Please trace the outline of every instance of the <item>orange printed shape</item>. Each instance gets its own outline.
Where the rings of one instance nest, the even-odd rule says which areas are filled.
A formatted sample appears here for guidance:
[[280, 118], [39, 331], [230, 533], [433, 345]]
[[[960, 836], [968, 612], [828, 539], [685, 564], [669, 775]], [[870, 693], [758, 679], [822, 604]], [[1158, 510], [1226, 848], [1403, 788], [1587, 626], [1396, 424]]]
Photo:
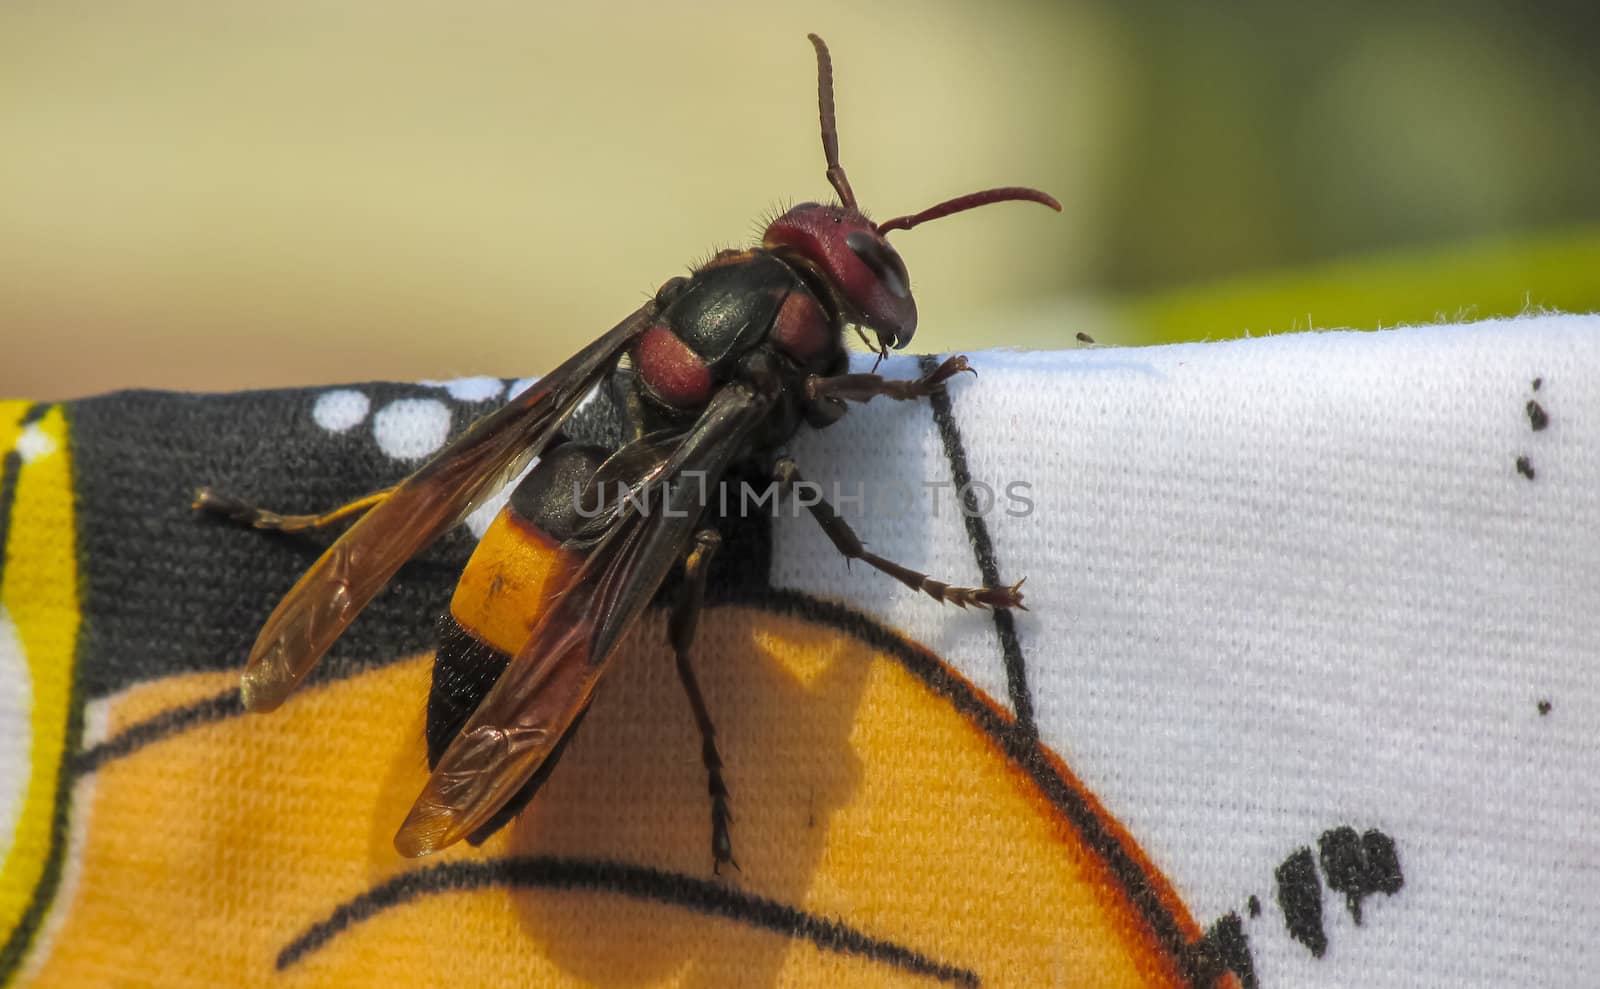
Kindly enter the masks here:
[[[87, 793], [89, 821], [77, 889], [36, 977], [40, 986], [142, 982], [173, 986], [253, 985], [560, 986], [937, 985], [1126, 987], [1181, 984], [1181, 949], [1159, 933], [1119, 872], [996, 741], [997, 708], [974, 716], [976, 691], [958, 677], [933, 690], [925, 674], [941, 665], [877, 627], [849, 630], [825, 614], [767, 605], [714, 608], [703, 617], [695, 657], [728, 772], [738, 873], [711, 876], [710, 819], [698, 735], [676, 679], [659, 612], [642, 622], [560, 765], [526, 814], [480, 849], [458, 847], [418, 864], [398, 857], [388, 840], [425, 775], [421, 718], [429, 667], [423, 658], [307, 689], [274, 714], [219, 717], [99, 763]], [[1199, 934], [1173, 893], [1108, 817], [1103, 822], [1183, 940]], [[176, 678], [131, 690], [117, 704], [142, 713], [196, 697], [194, 679]]]

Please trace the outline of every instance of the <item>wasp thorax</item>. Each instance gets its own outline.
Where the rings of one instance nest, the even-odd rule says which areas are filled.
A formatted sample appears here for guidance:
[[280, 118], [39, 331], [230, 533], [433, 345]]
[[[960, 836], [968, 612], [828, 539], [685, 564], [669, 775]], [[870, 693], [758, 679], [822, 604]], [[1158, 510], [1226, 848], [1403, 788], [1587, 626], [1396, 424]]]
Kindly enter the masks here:
[[822, 276], [835, 300], [845, 309], [845, 317], [877, 332], [881, 344], [898, 349], [908, 345], [916, 329], [917, 313], [904, 262], [885, 238], [858, 209], [804, 202], [783, 213], [767, 227], [763, 239], [765, 248], [790, 251]]

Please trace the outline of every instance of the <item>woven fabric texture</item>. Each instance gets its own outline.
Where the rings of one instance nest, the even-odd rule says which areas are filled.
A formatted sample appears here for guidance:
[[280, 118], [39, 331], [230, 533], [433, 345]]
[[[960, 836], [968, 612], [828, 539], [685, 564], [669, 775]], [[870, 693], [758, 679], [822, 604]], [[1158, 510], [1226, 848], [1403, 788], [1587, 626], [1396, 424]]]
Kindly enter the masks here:
[[[693, 653], [726, 766], [738, 870], [713, 875], [701, 741], [678, 683], [662, 606], [645, 612], [560, 762], [527, 810], [483, 844], [405, 860], [390, 842], [427, 775], [424, 729], [438, 616], [503, 499], [490, 502], [403, 569], [287, 705], [265, 716], [242, 711], [237, 674], [265, 615], [334, 536], [255, 533], [192, 513], [192, 489], [205, 483], [284, 511], [324, 510], [395, 482], [529, 382], [494, 378], [215, 395], [127, 392], [57, 405], [0, 401], [0, 921], [8, 931], [0, 982], [19, 985], [1105, 985], [1369, 986], [1585, 984], [1599, 966], [1600, 842], [1600, 317], [1540, 316], [1501, 321], [1148, 348], [969, 355], [979, 371], [931, 402], [875, 402], [791, 444], [801, 471], [879, 554], [960, 585], [1025, 583], [1027, 612], [946, 608], [839, 553], [793, 498], [733, 525], [715, 566]], [[620, 441], [612, 411], [600, 397], [582, 406], [567, 432], [594, 444]], [[884, 373], [914, 378], [935, 361], [896, 356]]]

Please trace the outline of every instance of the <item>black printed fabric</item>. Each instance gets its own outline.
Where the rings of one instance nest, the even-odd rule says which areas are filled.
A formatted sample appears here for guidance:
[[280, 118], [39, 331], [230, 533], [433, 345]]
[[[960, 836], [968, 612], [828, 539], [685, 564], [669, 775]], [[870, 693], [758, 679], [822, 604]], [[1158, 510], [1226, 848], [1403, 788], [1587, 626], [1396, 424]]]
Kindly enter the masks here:
[[[86, 624], [80, 688], [93, 700], [138, 681], [185, 672], [240, 667], [266, 614], [329, 542], [330, 534], [244, 534], [238, 527], [191, 510], [196, 488], [206, 485], [284, 513], [322, 512], [401, 479], [422, 463], [385, 454], [374, 432], [388, 409], [399, 431], [420, 428], [405, 421], [420, 408], [446, 415], [451, 437], [504, 400], [504, 388], [478, 401], [461, 401], [440, 387], [377, 383], [342, 388], [204, 395], [158, 392], [125, 392], [73, 403], [70, 409], [83, 555], [94, 563], [84, 576]], [[435, 625], [474, 542], [470, 531], [457, 527], [406, 568], [339, 641], [319, 674], [332, 677], [370, 663], [431, 648]], [[317, 403], [333, 392], [363, 396], [369, 408], [361, 421], [337, 432], [318, 424]], [[615, 438], [608, 408], [601, 399], [576, 416], [568, 431], [596, 443]]]

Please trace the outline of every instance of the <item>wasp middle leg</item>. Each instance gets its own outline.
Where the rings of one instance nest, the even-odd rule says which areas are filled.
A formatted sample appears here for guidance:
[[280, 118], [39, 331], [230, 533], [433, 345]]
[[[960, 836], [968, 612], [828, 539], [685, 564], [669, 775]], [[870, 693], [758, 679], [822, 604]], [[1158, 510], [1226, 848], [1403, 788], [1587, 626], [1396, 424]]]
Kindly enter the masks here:
[[263, 530], [293, 533], [322, 528], [362, 515], [388, 497], [395, 489], [391, 487], [374, 492], [327, 512], [318, 514], [284, 515], [261, 507], [239, 498], [221, 494], [208, 486], [197, 490], [191, 508], [209, 513], [246, 527]]
[[[806, 502], [806, 506], [835, 547], [849, 560], [858, 560], [898, 580], [915, 591], [920, 591], [939, 601], [965, 608], [971, 606], [993, 609], [1025, 608], [1020, 581], [1012, 585], [999, 587], [968, 587], [952, 585], [868, 551], [859, 537], [831, 504], [819, 494], [815, 500]], [[803, 482], [793, 458], [783, 456], [777, 461], [773, 473], [781, 489], [787, 490]]]
[[715, 740], [715, 733], [705, 701], [690, 663], [690, 652], [703, 602], [709, 563], [722, 541], [715, 529], [705, 529], [696, 535], [695, 545], [686, 559], [682, 595], [670, 617], [668, 626], [669, 640], [675, 652], [677, 671], [689, 700], [702, 741], [702, 757], [708, 776], [708, 791], [711, 801], [713, 872], [719, 874], [724, 863], [739, 868], [731, 852], [729, 795], [722, 773], [723, 765]]

